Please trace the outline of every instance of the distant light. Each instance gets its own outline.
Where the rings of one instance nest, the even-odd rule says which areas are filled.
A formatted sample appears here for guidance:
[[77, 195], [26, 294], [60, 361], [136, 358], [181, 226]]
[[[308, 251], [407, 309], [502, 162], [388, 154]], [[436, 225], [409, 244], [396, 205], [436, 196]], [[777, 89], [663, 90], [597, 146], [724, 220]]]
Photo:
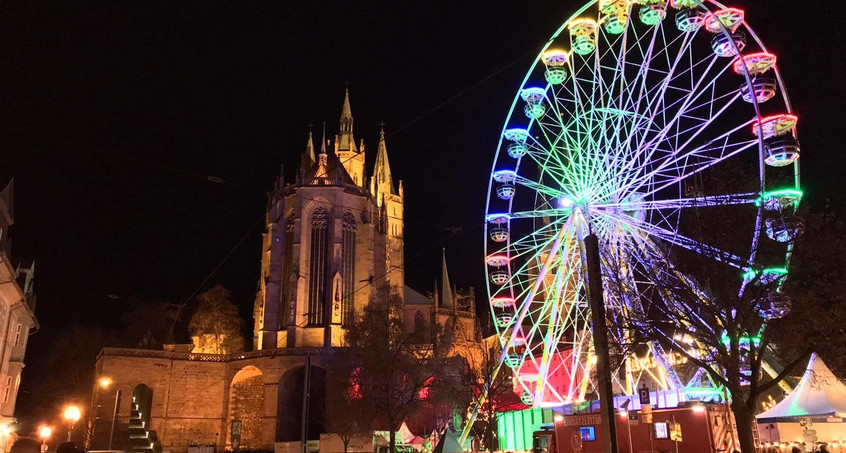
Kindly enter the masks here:
[[48, 426], [41, 426], [39, 429], [39, 436], [43, 439], [47, 440], [46, 439], [50, 438], [53, 429]]
[[700, 404], [695, 404], [697, 405], [692, 406], [693, 412], [698, 413], [703, 413], [706, 411], [706, 407], [704, 405]]
[[99, 386], [104, 389], [106, 389], [111, 386], [113, 382], [111, 378], [107, 377], [103, 377], [98, 380], [98, 382]]
[[562, 422], [564, 419], [565, 418], [561, 415], [555, 415], [554, 417], [554, 421], [557, 422]]
[[76, 406], [71, 405], [71, 406], [66, 407], [63, 413], [64, 418], [68, 421], [74, 423], [81, 418], [81, 410]]
[[573, 199], [570, 197], [565, 195], [560, 198], [558, 202], [559, 206], [560, 207], [564, 209], [569, 209], [573, 207], [575, 203]]
[[628, 411], [624, 410], [620, 410], [619, 413], [620, 416], [623, 417], [628, 417]]
[[10, 436], [12, 432], [11, 427], [7, 424], [4, 424], [0, 425], [0, 435], [6, 436]]

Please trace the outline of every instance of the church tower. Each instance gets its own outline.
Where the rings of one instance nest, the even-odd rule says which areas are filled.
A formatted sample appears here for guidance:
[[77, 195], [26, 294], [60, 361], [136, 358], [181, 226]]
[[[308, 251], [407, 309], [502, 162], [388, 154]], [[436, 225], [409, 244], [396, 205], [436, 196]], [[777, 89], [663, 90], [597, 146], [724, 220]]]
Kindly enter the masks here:
[[254, 349], [343, 346], [348, 328], [374, 295], [384, 288], [404, 298], [403, 190], [400, 182], [398, 191], [393, 185], [383, 130], [380, 135], [376, 166], [369, 187], [365, 179], [364, 147], [355, 147], [352, 115], [348, 90], [344, 97], [339, 128], [333, 144], [327, 140], [324, 124], [318, 155], [310, 131], [294, 183], [286, 183], [281, 174], [269, 196], [259, 287], [254, 310]]
[[384, 126], [381, 131], [377, 151], [377, 156], [373, 176], [371, 180], [370, 191], [375, 200], [384, 221], [383, 227], [386, 232], [385, 258], [388, 268], [388, 273], [387, 277], [392, 291], [402, 294], [404, 286], [404, 244], [403, 233], [404, 223], [403, 219], [404, 197], [402, 181], [400, 181], [398, 190], [394, 185], [386, 147]]
[[365, 188], [365, 177], [364, 173], [365, 165], [365, 152], [363, 140], [360, 146], [360, 151], [356, 146], [353, 131], [353, 120], [349, 97], [348, 89], [345, 94], [340, 121], [340, 131], [335, 140], [335, 152], [338, 157], [355, 184]]

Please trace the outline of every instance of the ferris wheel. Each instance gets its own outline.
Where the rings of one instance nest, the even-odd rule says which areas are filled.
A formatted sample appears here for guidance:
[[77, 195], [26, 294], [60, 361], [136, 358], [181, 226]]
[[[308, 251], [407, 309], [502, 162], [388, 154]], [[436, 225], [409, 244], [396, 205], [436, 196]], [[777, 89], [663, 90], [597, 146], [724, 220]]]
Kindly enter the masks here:
[[[601, 245], [603, 274], [625, 274], [637, 289], [650, 285], [650, 266], [656, 266], [656, 257], [673, 257], [666, 250], [677, 249], [737, 269], [738, 280], [757, 278], [780, 279], [786, 274], [793, 241], [804, 229], [795, 212], [802, 195], [799, 184], [797, 121], [776, 64], [777, 60], [748, 25], [743, 10], [708, 0], [602, 0], [588, 2], [558, 29], [536, 59], [517, 92], [502, 131], [490, 179], [486, 211], [485, 248], [488, 295], [506, 366], [511, 368], [522, 391], [523, 402], [537, 407], [579, 402], [594, 392], [591, 376], [594, 363], [587, 292], [584, 237], [595, 232]], [[631, 395], [639, 382], [649, 379], [666, 389], [682, 389], [694, 385], [677, 371], [673, 357], [653, 343], [642, 354], [628, 353], [614, 376], [617, 391]], [[702, 217], [727, 215], [743, 219], [731, 236], [741, 238], [742, 245], [721, 243], [720, 235], [697, 234]], [[753, 170], [744, 190], [709, 187], [705, 180], [740, 166]], [[637, 300], [604, 288], [608, 315], [639, 316]], [[771, 306], [761, 308], [765, 317], [780, 317], [789, 309], [789, 299], [773, 296]], [[611, 343], [624, 344], [631, 333], [612, 328]]]

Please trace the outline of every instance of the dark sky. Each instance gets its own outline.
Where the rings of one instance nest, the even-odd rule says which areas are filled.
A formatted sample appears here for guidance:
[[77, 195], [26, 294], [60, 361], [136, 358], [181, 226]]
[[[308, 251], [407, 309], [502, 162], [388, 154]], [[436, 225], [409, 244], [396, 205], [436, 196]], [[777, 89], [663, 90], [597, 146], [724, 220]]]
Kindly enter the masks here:
[[[421, 290], [428, 290], [439, 271], [440, 247], [447, 246], [454, 283], [483, 287], [481, 223], [490, 169], [502, 121], [531, 60], [556, 28], [582, 3], [573, 1], [315, 2], [137, 1], [50, 2], [6, 1], [0, 7], [0, 177], [16, 177], [16, 225], [13, 230], [14, 256], [37, 258], [38, 315], [43, 328], [33, 339], [28, 362], [37, 362], [44, 348], [67, 324], [105, 324], [140, 300], [184, 301], [244, 236], [244, 240], [202, 289], [218, 282], [231, 289], [246, 315], [251, 311], [260, 260], [260, 219], [264, 214], [265, 196], [282, 164], [292, 171], [305, 144], [308, 123], [326, 123], [330, 135], [337, 130], [344, 87], [350, 87], [356, 137], [375, 152], [380, 122], [385, 121], [392, 172], [406, 184], [406, 281]], [[819, 10], [815, 2], [737, 0], [747, 11], [748, 20], [775, 54], [800, 118], [805, 188], [811, 201], [824, 199], [837, 189], [844, 164], [842, 134], [844, 93], [842, 51], [845, 43], [839, 14]], [[444, 242], [452, 226], [464, 229]]]

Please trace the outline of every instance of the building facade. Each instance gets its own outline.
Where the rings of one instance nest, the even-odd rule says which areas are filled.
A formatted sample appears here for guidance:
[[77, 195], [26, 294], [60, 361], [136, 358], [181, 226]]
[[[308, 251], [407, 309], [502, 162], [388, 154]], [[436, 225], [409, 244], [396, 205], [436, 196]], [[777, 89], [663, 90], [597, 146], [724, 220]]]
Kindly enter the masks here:
[[0, 390], [0, 425], [8, 425], [15, 422], [14, 413], [29, 335], [35, 331], [38, 326], [34, 313], [36, 298], [33, 290], [35, 262], [14, 264], [10, 257], [11, 249], [9, 237], [9, 229], [14, 223], [14, 203], [13, 196], [14, 182], [10, 181], [0, 193], [0, 336]]
[[394, 183], [388, 159], [384, 130], [380, 134], [373, 177], [367, 179], [365, 171], [365, 147], [363, 142], [356, 146], [348, 91], [343, 102], [339, 133], [335, 136], [333, 153], [324, 131], [317, 156], [310, 132], [295, 183], [286, 184], [281, 174], [270, 195], [263, 244], [261, 274], [254, 314], [254, 345], [257, 350], [284, 348], [343, 346], [344, 332], [376, 292], [386, 290], [402, 296], [404, 287], [403, 256], [403, 185]]
[[112, 448], [132, 448], [137, 451], [184, 451], [192, 444], [214, 444], [220, 449], [270, 450], [277, 443], [301, 440], [306, 360], [311, 362], [308, 439], [330, 436], [326, 410], [327, 382], [332, 382], [333, 364], [343, 352], [348, 328], [370, 301], [385, 294], [401, 299], [407, 326], [431, 325], [433, 321], [460, 332], [462, 348], [479, 340], [473, 291], [461, 292], [450, 285], [445, 261], [440, 285], [430, 297], [405, 286], [403, 222], [404, 192], [402, 182], [394, 180], [389, 163], [384, 130], [380, 135], [372, 174], [365, 169], [365, 144], [355, 141], [349, 93], [344, 95], [338, 132], [327, 141], [325, 127], [317, 144], [310, 132], [293, 182], [279, 175], [269, 195], [261, 254], [261, 271], [254, 308], [253, 351], [227, 355], [209, 354], [204, 351], [149, 350], [105, 348], [98, 357], [95, 378], [108, 377], [113, 384], [108, 390], [95, 390], [91, 449], [106, 448], [108, 437], [113, 437]]

